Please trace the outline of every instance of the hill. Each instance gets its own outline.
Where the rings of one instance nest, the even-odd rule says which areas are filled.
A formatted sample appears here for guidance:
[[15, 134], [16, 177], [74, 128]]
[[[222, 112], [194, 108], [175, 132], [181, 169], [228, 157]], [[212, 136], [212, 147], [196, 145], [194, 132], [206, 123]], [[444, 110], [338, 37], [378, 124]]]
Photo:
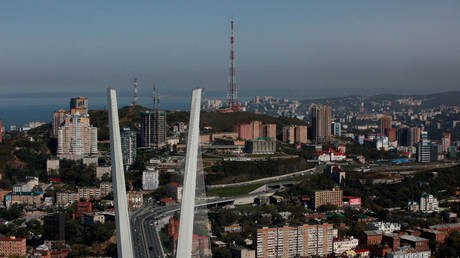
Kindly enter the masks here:
[[[247, 122], [254, 120], [258, 120], [264, 123], [276, 123], [279, 128], [286, 125], [296, 124], [305, 126], [306, 122], [298, 119], [282, 117], [275, 117], [247, 112], [222, 113], [216, 112], [201, 112], [200, 124], [201, 129], [208, 126], [213, 128], [215, 132], [233, 131], [233, 124]], [[140, 112], [148, 109], [141, 106], [132, 107], [128, 106], [121, 108], [119, 111], [120, 123], [120, 128], [127, 127], [134, 129], [136, 128], [140, 121]], [[109, 140], [108, 115], [106, 110], [89, 110], [92, 125], [98, 128], [98, 136], [99, 140]], [[169, 126], [173, 126], [176, 122], [183, 122], [188, 123], [189, 119], [189, 111], [167, 111], [167, 122]]]
[[412, 97], [415, 99], [419, 99], [423, 101], [421, 107], [424, 108], [430, 108], [435, 107], [441, 105], [458, 105], [460, 97], [460, 91], [451, 91], [447, 92], [435, 93], [420, 95], [414, 95], [392, 94], [380, 94], [371, 96], [355, 95], [351, 95], [343, 97], [326, 98], [314, 99], [310, 99], [302, 100], [301, 103], [308, 105], [312, 103], [321, 103], [325, 104], [327, 100], [332, 106], [337, 105], [348, 105], [351, 103], [359, 103], [362, 97], [367, 102], [377, 101], [378, 102], [387, 100], [388, 101], [393, 101], [397, 99], [404, 98]]

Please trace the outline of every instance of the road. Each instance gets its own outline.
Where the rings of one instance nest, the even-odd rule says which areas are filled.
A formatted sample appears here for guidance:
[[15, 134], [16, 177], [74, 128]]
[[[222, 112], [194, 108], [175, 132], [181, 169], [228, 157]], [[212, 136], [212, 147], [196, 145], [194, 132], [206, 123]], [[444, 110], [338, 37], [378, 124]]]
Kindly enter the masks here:
[[[162, 217], [171, 215], [180, 210], [180, 203], [168, 206], [164, 206], [153, 208], [147, 208], [141, 209], [133, 213], [131, 219], [131, 223], [133, 239], [133, 243], [135, 256], [140, 258], [149, 257], [161, 258], [165, 257], [156, 227], [156, 221]], [[253, 194], [230, 198], [216, 198], [208, 199], [206, 202], [202, 201], [197, 203], [196, 207], [207, 205], [212, 205], [231, 202], [238, 198], [242, 198], [250, 196], [257, 196], [263, 194], [275, 192], [277, 190], [272, 190], [265, 193]]]
[[209, 185], [205, 186], [209, 189], [218, 188], [232, 187], [237, 186], [244, 186], [253, 184], [268, 183], [272, 181], [277, 181], [282, 180], [289, 179], [300, 176], [312, 174], [315, 172], [316, 167], [312, 168], [287, 174], [272, 177], [268, 177], [254, 180], [236, 183], [225, 184], [213, 185]]

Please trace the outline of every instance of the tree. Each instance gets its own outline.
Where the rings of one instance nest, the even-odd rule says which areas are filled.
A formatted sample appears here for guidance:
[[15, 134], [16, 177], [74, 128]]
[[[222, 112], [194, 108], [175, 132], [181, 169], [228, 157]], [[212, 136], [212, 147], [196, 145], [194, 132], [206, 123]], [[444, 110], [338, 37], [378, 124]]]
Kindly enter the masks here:
[[226, 258], [232, 258], [232, 254], [230, 250], [226, 248], [214, 247], [216, 248], [212, 248], [212, 251], [213, 257]]

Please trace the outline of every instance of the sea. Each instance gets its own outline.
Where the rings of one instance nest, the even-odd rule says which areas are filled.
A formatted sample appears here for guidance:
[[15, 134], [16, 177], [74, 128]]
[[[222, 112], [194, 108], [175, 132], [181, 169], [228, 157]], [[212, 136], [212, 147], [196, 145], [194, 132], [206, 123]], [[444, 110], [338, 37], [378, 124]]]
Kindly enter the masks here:
[[[51, 122], [52, 120], [53, 112], [59, 109], [69, 110], [70, 98], [74, 97], [83, 96], [88, 97], [89, 108], [90, 110], [99, 109], [106, 110], [107, 98], [103, 95], [99, 96], [97, 95], [89, 97], [86, 95], [57, 96], [53, 95], [48, 97], [46, 93], [42, 95], [38, 96], [0, 96], [0, 120], [2, 120], [2, 126], [8, 129], [11, 125], [22, 126], [31, 121], [46, 122]], [[172, 96], [161, 100], [161, 108], [168, 110], [188, 110], [190, 106], [190, 97]], [[132, 96], [122, 96], [118, 95], [118, 104], [119, 108], [130, 105], [132, 101]], [[149, 108], [153, 106], [152, 98], [144, 97], [146, 98], [139, 97], [138, 104]]]
[[[69, 110], [70, 99], [74, 97], [83, 96], [88, 98], [89, 110], [100, 109], [105, 109], [107, 101], [105, 92], [100, 92], [43, 92], [23, 93], [0, 93], [0, 117], [3, 127], [7, 128], [11, 125], [22, 126], [32, 121], [45, 122], [50, 122], [54, 111], [61, 109]], [[360, 88], [339, 88], [335, 89], [315, 88], [306, 87], [301, 89], [252, 89], [239, 91], [239, 100], [243, 102], [257, 96], [269, 96], [286, 97], [292, 100], [312, 99], [319, 98], [328, 98], [353, 95], [370, 95], [387, 93], [410, 94], [416, 92], [413, 90], [407, 90], [406, 92], [398, 91], [392, 88], [366, 89]], [[189, 110], [191, 98], [190, 90], [180, 90], [166, 89], [161, 92], [161, 108], [167, 110]], [[133, 99], [132, 92], [125, 90], [119, 90], [117, 94], [118, 104], [119, 108], [130, 105]], [[153, 107], [152, 97], [152, 93], [147, 91], [139, 92], [138, 106]], [[225, 95], [225, 91], [209, 90], [204, 89], [203, 98], [218, 98], [222, 99]]]

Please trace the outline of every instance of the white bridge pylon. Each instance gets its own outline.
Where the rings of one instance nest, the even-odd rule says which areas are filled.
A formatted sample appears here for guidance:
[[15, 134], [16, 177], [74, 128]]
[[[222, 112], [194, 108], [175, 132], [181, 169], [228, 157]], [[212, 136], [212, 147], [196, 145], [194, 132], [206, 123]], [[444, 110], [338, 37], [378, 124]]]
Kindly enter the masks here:
[[192, 255], [192, 250], [193, 230], [194, 218], [195, 198], [198, 154], [198, 150], [200, 137], [199, 136], [200, 110], [202, 89], [200, 88], [192, 90], [192, 97], [187, 145], [184, 179], [180, 217], [178, 241], [176, 258], [190, 258]]
[[118, 112], [116, 90], [109, 88], [107, 91], [108, 109], [110, 133], [112, 172], [112, 180], [114, 196], [116, 229], [117, 249], [117, 257], [132, 258], [134, 254], [133, 251], [132, 240], [129, 216], [125, 182], [122, 154]]

